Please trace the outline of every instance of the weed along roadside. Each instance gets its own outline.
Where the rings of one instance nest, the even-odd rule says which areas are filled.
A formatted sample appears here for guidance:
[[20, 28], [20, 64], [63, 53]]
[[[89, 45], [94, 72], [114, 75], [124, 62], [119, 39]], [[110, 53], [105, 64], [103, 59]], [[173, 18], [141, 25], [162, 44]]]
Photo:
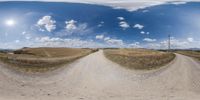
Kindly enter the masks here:
[[167, 64], [172, 61], [175, 57], [175, 54], [166, 52], [162, 52], [153, 50], [141, 49], [108, 49], [103, 51], [106, 57], [112, 61], [121, 65], [125, 67], [125, 68], [139, 70], [146, 70], [155, 69], [163, 66]]
[[32, 73], [38, 73], [54, 70], [72, 62], [80, 58], [97, 51], [96, 49], [83, 49], [65, 48], [22, 48], [24, 49], [16, 50], [13, 54], [9, 53], [0, 53], [0, 57], [1, 61], [4, 65], [21, 72]]

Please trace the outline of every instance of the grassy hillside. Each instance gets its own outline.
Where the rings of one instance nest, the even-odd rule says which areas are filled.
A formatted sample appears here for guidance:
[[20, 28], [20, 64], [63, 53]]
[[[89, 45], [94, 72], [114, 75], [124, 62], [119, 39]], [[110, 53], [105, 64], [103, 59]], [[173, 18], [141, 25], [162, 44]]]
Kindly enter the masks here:
[[174, 59], [175, 57], [175, 55], [171, 53], [162, 52], [158, 51], [149, 50], [141, 49], [115, 49], [111, 50], [107, 49], [109, 50], [104, 50], [104, 53], [106, 57], [112, 61], [117, 63], [127, 68], [132, 69], [146, 70], [158, 68], [168, 63]]
[[25, 48], [23, 49], [22, 49], [14, 51], [14, 54], [12, 54], [0, 53], [0, 59], [5, 65], [15, 69], [19, 71], [28, 72], [43, 72], [56, 69], [66, 64], [68, 64], [79, 58], [80, 58], [89, 54], [96, 51], [97, 50], [87, 49], [83, 49], [65, 48]]
[[48, 57], [46, 58], [60, 57], [73, 56], [78, 54], [83, 53], [90, 51], [89, 49], [83, 49], [67, 48], [25, 48], [23, 49], [22, 49], [14, 51], [15, 54], [20, 54], [32, 56], [39, 57]]

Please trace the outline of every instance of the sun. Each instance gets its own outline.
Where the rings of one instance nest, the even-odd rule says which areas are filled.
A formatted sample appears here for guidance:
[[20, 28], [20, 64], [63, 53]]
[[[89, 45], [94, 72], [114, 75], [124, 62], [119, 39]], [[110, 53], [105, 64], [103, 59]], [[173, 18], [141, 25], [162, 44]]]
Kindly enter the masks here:
[[9, 19], [5, 21], [5, 24], [8, 26], [14, 26], [15, 25], [15, 21], [13, 19]]

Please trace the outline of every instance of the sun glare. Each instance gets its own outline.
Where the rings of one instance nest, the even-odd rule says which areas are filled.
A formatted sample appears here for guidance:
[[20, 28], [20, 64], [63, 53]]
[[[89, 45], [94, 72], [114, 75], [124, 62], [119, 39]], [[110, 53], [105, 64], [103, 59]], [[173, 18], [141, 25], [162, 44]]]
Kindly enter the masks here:
[[10, 20], [6, 20], [5, 23], [7, 26], [11, 26], [15, 25], [15, 21], [12, 19], [8, 19]]

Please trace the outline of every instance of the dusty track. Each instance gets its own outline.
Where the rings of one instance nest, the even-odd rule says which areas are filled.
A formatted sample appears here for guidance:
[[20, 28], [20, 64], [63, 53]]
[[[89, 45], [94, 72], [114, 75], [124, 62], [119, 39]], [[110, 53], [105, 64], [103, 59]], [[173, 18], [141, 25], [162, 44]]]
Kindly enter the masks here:
[[110, 61], [105, 58], [102, 51], [99, 51], [83, 58], [73, 63], [65, 68], [43, 75], [25, 75], [14, 72], [2, 66], [0, 68], [0, 100], [76, 100], [80, 99], [89, 100], [200, 100], [200, 65], [192, 59], [188, 57], [182, 55], [176, 54], [177, 56], [175, 60], [170, 64], [157, 70], [146, 72], [141, 72], [128, 70]]

